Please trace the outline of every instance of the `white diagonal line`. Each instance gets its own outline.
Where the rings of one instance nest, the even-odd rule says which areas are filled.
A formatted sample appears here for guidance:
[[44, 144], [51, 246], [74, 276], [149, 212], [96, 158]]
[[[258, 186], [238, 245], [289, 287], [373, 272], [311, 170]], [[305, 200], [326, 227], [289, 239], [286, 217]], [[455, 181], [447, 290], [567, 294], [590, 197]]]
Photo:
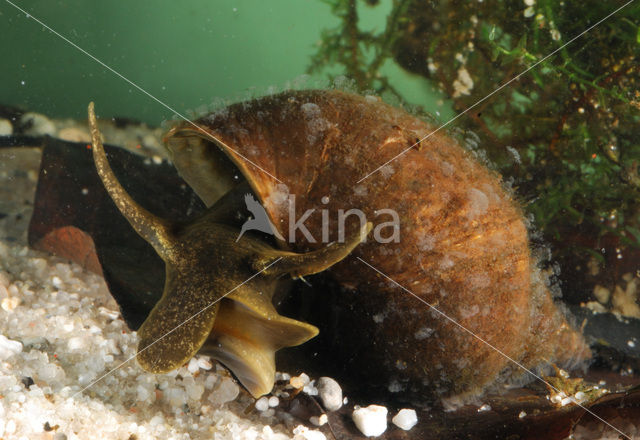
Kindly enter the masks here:
[[275, 264], [283, 258], [279, 256], [277, 259], [233, 288], [217, 299], [209, 304], [193, 315], [143, 348], [137, 351], [137, 353], [122, 362], [117, 366], [90, 383], [72, 396], [71, 397], [73, 398], [114, 372], [133, 359], [139, 354], [143, 352], [159, 341], [161, 340], [214, 305], [231, 293], [251, 280]]
[[564, 44], [541, 59], [484, 97], [434, 130], [417, 141], [412, 145], [399, 153], [360, 179], [355, 183], [360, 183], [390, 163], [394, 161], [417, 145], [442, 129], [501, 90], [508, 85], [517, 80], [522, 76], [570, 44], [577, 39], [605, 21], [609, 18], [634, 1], [630, 0], [618, 8], [596, 23], [572, 38]]
[[[230, 147], [220, 139], [210, 133], [129, 79], [44, 23], [30, 13], [21, 8], [9, 0], [4, 0], [9, 4], [20, 11], [75, 48], [137, 89], [190, 124], [200, 132], [211, 138], [215, 142], [231, 151], [275, 180], [282, 183], [282, 181], [246, 157]], [[574, 41], [597, 26], [634, 1], [629, 1], [552, 52], [460, 113], [395, 156], [356, 182], [361, 182], [391, 162], [403, 155], [416, 145], [425, 140], [501, 90]], [[557, 392], [561, 391], [496, 347], [436, 308], [358, 256], [360, 261], [408, 293], [457, 326], [494, 350], [513, 363]], [[138, 352], [139, 353], [147, 349], [173, 332], [264, 271], [279, 261], [280, 257], [220, 297]], [[138, 355], [132, 356], [73, 395], [72, 398], [78, 395], [118, 369]], [[584, 410], [616, 431], [626, 438], [631, 439], [630, 437], [576, 401], [572, 398], [573, 402]]]
[[10, 5], [24, 13], [28, 18], [32, 19], [63, 40], [93, 60], [119, 77], [149, 97], [187, 122], [194, 127], [200, 132], [210, 138], [215, 142], [232, 152], [278, 182], [283, 183], [282, 181], [245, 156], [241, 154], [217, 137], [213, 135], [179, 112], [144, 89], [140, 86], [94, 56], [58, 32], [53, 29], [31, 14], [18, 6], [10, 0], [4, 0]]
[[[499, 349], [446, 314], [408, 289], [403, 286], [381, 271], [358, 256], [357, 259], [404, 291], [411, 295], [421, 302], [458, 327], [495, 351], [505, 358], [549, 387], [560, 394], [560, 390], [526, 367]], [[618, 429], [578, 402], [572, 397], [570, 397], [571, 401], [590, 414], [616, 431], [627, 439], [632, 440], [632, 438]]]

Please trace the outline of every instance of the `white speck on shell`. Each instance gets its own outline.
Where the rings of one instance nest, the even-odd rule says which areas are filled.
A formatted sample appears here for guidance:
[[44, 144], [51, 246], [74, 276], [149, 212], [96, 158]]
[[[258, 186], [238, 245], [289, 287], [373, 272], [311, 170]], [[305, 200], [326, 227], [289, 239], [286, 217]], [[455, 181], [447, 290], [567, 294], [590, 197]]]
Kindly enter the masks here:
[[414, 337], [418, 340], [422, 340], [427, 338], [431, 336], [434, 332], [434, 330], [430, 328], [426, 327], [422, 327], [414, 333]]
[[487, 212], [489, 205], [489, 199], [485, 193], [475, 188], [471, 188], [468, 193], [469, 200], [468, 203], [469, 209], [466, 216], [470, 219], [473, 219], [479, 216], [483, 215]]
[[587, 395], [583, 392], [582, 391], [578, 391], [574, 396], [575, 400], [579, 403], [583, 402], [587, 399]]
[[560, 405], [563, 406], [565, 406], [571, 403], [573, 403], [573, 399], [570, 397], [565, 397], [560, 401]]

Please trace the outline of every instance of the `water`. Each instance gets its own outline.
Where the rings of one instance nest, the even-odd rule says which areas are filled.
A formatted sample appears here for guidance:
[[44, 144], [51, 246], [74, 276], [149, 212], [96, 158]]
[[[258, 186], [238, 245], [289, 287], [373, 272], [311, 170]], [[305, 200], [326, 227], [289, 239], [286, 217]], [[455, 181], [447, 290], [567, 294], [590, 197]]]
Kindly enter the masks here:
[[[175, 114], [156, 100], [183, 114], [222, 99], [236, 100], [265, 93], [270, 87], [281, 89], [305, 74], [322, 30], [339, 25], [328, 6], [320, 2], [308, 2], [194, 1], [178, 6], [169, 1], [132, 3], [124, 1], [104, 4], [79, 1], [52, 1], [16, 2], [17, 6], [32, 14], [30, 18], [7, 3], [2, 4], [3, 40], [0, 52], [4, 67], [0, 90], [5, 102], [59, 117], [84, 118], [87, 103], [92, 100], [98, 103], [102, 117], [125, 116], [156, 125]], [[71, 44], [76, 45], [118, 73], [114, 73]], [[36, 22], [35, 18], [71, 42], [65, 41]], [[315, 75], [308, 83], [325, 79], [325, 75]], [[377, 14], [371, 21], [381, 22], [385, 15]], [[153, 97], [148, 96], [121, 77], [134, 83]]]
[[[613, 2], [483, 1], [466, 3], [368, 0], [130, 2], [0, 1], [0, 133], [13, 125], [13, 136], [0, 136], [0, 355], [7, 388], [0, 410], [0, 437], [28, 438], [58, 423], [57, 438], [87, 438], [93, 430], [119, 438], [199, 438], [215, 427], [220, 438], [310, 438], [300, 426], [319, 415], [308, 398], [298, 397], [296, 419], [290, 413], [288, 379], [303, 371], [310, 375], [292, 378], [308, 396], [319, 392], [311, 381], [323, 375], [336, 377], [349, 398], [341, 418], [330, 419], [335, 432], [359, 433], [349, 418], [354, 405], [384, 404], [389, 408], [389, 422], [401, 407], [416, 408], [419, 424], [408, 433], [412, 439], [457, 432], [451, 425], [466, 416], [471, 435], [501, 437], [550, 425], [571, 427], [567, 418], [584, 410], [576, 405], [564, 413], [547, 407], [547, 399], [567, 405], [573, 395], [587, 409], [605, 386], [611, 392], [638, 384], [640, 349], [640, 215], [640, 97], [639, 93], [640, 9], [635, 3]], [[189, 315], [189, 303], [165, 308], [157, 326], [136, 331], [162, 293], [165, 265], [116, 211], [93, 168], [86, 109], [94, 101], [105, 142], [126, 149], [106, 151], [117, 176], [134, 198], [159, 217], [192, 221], [190, 231], [218, 234], [218, 221], [232, 224], [232, 232], [206, 237], [218, 253], [208, 253], [204, 237], [181, 235], [190, 276], [173, 284], [168, 295], [180, 298], [198, 281], [216, 286], [187, 296], [221, 301], [219, 316], [198, 321], [211, 332], [207, 353], [228, 363], [234, 376], [207, 356], [193, 357], [172, 337], [154, 347], [172, 359], [172, 373], [155, 375], [142, 370], [133, 358], [139, 340], [153, 339]], [[387, 231], [372, 224], [374, 235], [328, 272], [313, 276], [315, 268], [339, 261], [337, 249], [320, 264], [286, 260], [293, 268], [282, 277], [305, 276], [289, 285], [247, 283], [243, 296], [219, 297], [276, 260], [280, 246], [304, 253], [333, 241], [360, 243], [349, 231], [359, 218], [369, 220], [388, 213]], [[635, 435], [637, 415], [609, 409], [598, 423], [583, 421], [576, 433], [598, 439], [604, 431]], [[300, 347], [279, 352], [275, 406], [245, 411], [272, 381], [267, 345], [290, 345], [313, 334], [317, 326], [321, 334]], [[205, 122], [224, 151], [210, 164], [211, 139], [183, 138], [193, 128], [189, 121], [216, 110]], [[261, 256], [240, 271], [228, 266], [238, 255], [220, 244], [238, 240], [256, 240], [243, 251]], [[162, 147], [162, 137], [177, 119], [185, 125], [172, 140], [173, 157]], [[291, 204], [309, 215], [314, 241], [298, 226]], [[197, 223], [194, 217], [216, 201], [223, 216]], [[78, 228], [47, 242], [42, 233], [69, 224]], [[507, 393], [505, 411], [493, 400], [507, 382], [518, 389]], [[263, 216], [261, 227], [252, 227], [244, 201]], [[494, 408], [477, 415], [455, 411], [463, 404]], [[106, 407], [80, 424], [72, 417], [98, 405]], [[230, 104], [272, 95], [276, 98], [225, 110]], [[261, 387], [247, 385], [254, 375], [267, 371]], [[156, 222], [138, 228], [150, 242]], [[344, 90], [317, 95], [294, 92], [307, 89]], [[586, 369], [587, 341], [595, 361]], [[404, 109], [415, 118], [382, 105], [382, 101]], [[100, 277], [89, 272], [106, 273], [110, 296]], [[263, 298], [274, 293], [277, 312]], [[526, 417], [542, 410], [543, 423]], [[571, 378], [548, 363], [571, 369]], [[127, 361], [118, 377], [109, 371]], [[387, 434], [396, 435], [400, 429], [389, 424]], [[177, 176], [169, 156], [188, 185]], [[344, 210], [353, 214], [345, 226]], [[31, 422], [24, 414], [35, 407]], [[279, 314], [304, 322], [285, 321]]]

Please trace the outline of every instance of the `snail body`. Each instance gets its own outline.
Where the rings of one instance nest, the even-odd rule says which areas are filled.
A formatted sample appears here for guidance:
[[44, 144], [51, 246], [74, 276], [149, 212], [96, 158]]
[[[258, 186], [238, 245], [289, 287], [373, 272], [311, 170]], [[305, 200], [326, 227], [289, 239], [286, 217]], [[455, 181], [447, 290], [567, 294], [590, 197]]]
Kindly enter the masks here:
[[315, 336], [318, 331], [314, 326], [281, 316], [273, 307], [272, 298], [277, 286], [277, 279], [286, 274], [296, 277], [319, 272], [347, 256], [371, 230], [368, 223], [345, 243], [303, 254], [277, 250], [260, 240], [249, 236], [239, 239], [237, 230], [226, 225], [221, 220], [225, 213], [212, 208], [191, 222], [180, 224], [158, 218], [137, 204], [119, 183], [109, 165], [101, 140], [92, 102], [89, 108], [93, 155], [97, 171], [114, 203], [137, 233], [152, 246], [165, 263], [165, 281], [162, 296], [138, 330], [139, 339], [137, 360], [141, 367], [153, 373], [165, 373], [180, 367], [203, 348], [228, 367], [251, 394], [257, 397], [272, 390], [275, 373], [275, 351], [284, 347], [298, 345]]
[[[247, 182], [277, 231], [277, 245], [284, 250], [269, 248], [268, 255], [326, 252], [328, 242], [356, 236], [369, 221], [376, 223], [366, 241], [351, 239], [340, 252], [311, 271], [288, 270], [294, 277], [326, 268], [345, 292], [339, 294], [338, 343], [350, 347], [347, 364], [362, 371], [365, 379], [388, 385], [399, 384], [400, 388], [426, 390], [438, 396], [478, 392], [516, 368], [511, 360], [531, 369], [548, 362], [564, 363], [588, 358], [589, 352], [580, 334], [571, 328], [556, 307], [547, 289], [535, 276], [535, 263], [531, 258], [526, 229], [520, 209], [495, 176], [450, 137], [438, 132], [417, 143], [434, 130], [429, 124], [375, 98], [334, 91], [298, 91], [279, 94], [229, 106], [194, 122], [177, 124], [167, 133], [166, 142], [177, 170], [211, 210], [236, 184], [239, 175]], [[184, 270], [199, 273], [208, 270], [206, 259], [199, 258], [217, 239], [208, 237], [207, 244], [190, 253]], [[157, 305], [141, 330], [159, 321], [156, 308], [169, 316], [177, 310]], [[410, 151], [364, 180], [358, 180], [411, 147]], [[215, 234], [205, 217], [197, 234]], [[264, 245], [257, 242], [246, 250], [248, 254]], [[261, 308], [274, 309], [267, 299]], [[298, 219], [306, 213], [303, 230]], [[181, 292], [193, 296], [193, 287]], [[221, 305], [218, 314], [227, 316]], [[190, 353], [208, 345], [204, 342]]]

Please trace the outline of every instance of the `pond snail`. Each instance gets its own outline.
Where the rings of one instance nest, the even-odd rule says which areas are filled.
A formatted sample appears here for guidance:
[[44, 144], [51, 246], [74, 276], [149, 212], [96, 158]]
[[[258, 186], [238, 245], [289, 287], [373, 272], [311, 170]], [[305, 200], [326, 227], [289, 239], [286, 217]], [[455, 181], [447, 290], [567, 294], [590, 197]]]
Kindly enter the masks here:
[[[429, 124], [377, 99], [334, 90], [290, 91], [232, 105], [190, 123], [182, 121], [169, 130], [165, 139], [175, 167], [209, 209], [189, 224], [175, 225], [144, 210], [126, 194], [109, 169], [91, 105], [89, 110], [96, 166], [104, 184], [122, 214], [165, 261], [166, 275], [164, 294], [140, 329], [138, 361], [145, 370], [160, 373], [177, 368], [198, 352], [208, 353], [225, 364], [254, 397], [269, 393], [274, 385], [274, 350], [303, 343], [318, 334], [315, 326], [278, 315], [271, 301], [279, 276], [299, 277], [326, 270], [341, 287], [337, 301], [341, 307], [335, 322], [340, 344], [349, 347], [348, 365], [359, 368], [364, 378], [440, 396], [478, 392], [518, 370], [507, 357], [530, 369], [551, 362], [561, 364], [586, 359], [591, 355], [581, 335], [569, 325], [536, 272], [521, 211], [498, 178], [449, 136], [437, 132], [358, 184], [358, 180], [434, 131]], [[276, 233], [271, 242], [248, 232], [239, 237], [241, 229], [217, 222], [229, 193], [240, 199], [249, 188], [264, 209]], [[484, 340], [475, 338], [398, 287], [402, 286]], [[296, 231], [292, 214], [306, 213], [303, 230]], [[394, 212], [398, 227], [381, 229], [392, 218], [384, 212]], [[356, 209], [363, 215], [333, 215]]]

